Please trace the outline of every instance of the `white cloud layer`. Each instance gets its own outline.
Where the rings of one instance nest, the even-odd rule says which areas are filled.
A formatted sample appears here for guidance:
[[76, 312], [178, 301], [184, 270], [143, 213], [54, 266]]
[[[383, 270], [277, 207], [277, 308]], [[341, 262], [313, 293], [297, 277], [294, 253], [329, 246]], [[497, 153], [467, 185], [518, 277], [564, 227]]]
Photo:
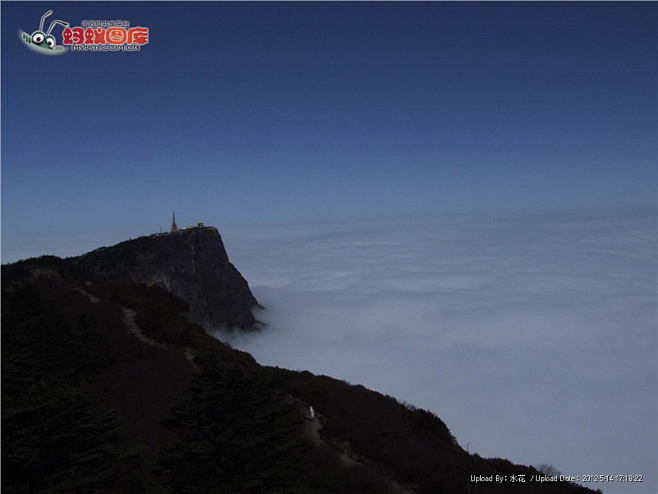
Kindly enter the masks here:
[[231, 259], [249, 281], [258, 300], [268, 308], [257, 315], [270, 326], [260, 334], [235, 336], [230, 343], [253, 354], [260, 363], [309, 370], [368, 386], [437, 413], [445, 421], [461, 444], [484, 456], [503, 457], [526, 464], [549, 463], [572, 475], [634, 473], [645, 475], [643, 484], [589, 484], [606, 492], [656, 492], [657, 438], [657, 314], [656, 213], [605, 213], [518, 214], [381, 221], [329, 225], [232, 228], [222, 232]]

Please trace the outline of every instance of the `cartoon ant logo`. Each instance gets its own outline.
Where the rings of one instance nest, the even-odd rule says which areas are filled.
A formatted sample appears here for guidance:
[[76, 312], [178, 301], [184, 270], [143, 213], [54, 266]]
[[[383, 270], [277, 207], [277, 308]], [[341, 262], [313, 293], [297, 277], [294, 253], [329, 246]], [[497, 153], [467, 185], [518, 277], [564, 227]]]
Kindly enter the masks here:
[[23, 31], [19, 31], [19, 37], [27, 47], [42, 54], [51, 55], [58, 55], [66, 52], [67, 48], [56, 44], [55, 37], [51, 33], [54, 27], [59, 24], [64, 27], [68, 27], [69, 23], [59, 20], [53, 20], [50, 24], [47, 31], [44, 32], [44, 20], [54, 12], [50, 9], [42, 15], [40, 20], [39, 29], [34, 31], [31, 36]]

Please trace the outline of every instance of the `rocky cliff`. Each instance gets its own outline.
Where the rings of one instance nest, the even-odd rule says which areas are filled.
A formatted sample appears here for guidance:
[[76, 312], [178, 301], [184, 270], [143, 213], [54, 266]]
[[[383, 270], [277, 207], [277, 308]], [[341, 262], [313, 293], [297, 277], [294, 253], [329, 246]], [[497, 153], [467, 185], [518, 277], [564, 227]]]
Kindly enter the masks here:
[[150, 286], [158, 286], [177, 296], [189, 305], [189, 320], [209, 330], [223, 328], [255, 329], [258, 325], [251, 311], [255, 308], [260, 307], [241, 274], [230, 262], [218, 230], [213, 227], [195, 227], [173, 233], [157, 234], [126, 241], [111, 247], [100, 248], [75, 259], [76, 264], [106, 279], [117, 280], [128, 280]]

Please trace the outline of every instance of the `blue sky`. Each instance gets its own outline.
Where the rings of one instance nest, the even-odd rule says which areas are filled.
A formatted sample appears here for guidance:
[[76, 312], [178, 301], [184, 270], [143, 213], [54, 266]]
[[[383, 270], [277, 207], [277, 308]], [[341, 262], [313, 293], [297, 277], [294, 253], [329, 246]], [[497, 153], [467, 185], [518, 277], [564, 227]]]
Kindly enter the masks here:
[[[222, 224], [396, 216], [466, 211], [656, 207], [656, 3], [274, 3], [2, 2], [2, 238], [33, 232], [75, 232], [165, 228], [173, 207], [184, 224], [199, 220]], [[125, 19], [150, 28], [151, 42], [138, 53], [70, 53], [56, 57], [41, 56], [26, 49], [16, 38], [18, 28], [31, 32], [46, 9], [54, 9], [54, 17], [79, 25], [82, 19]]]

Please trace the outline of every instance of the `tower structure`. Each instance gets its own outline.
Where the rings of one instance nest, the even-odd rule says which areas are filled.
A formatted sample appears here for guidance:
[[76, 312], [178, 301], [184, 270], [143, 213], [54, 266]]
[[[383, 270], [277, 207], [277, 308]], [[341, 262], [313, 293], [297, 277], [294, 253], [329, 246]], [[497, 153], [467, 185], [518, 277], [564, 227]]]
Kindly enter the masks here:
[[172, 223], [171, 227], [170, 232], [173, 233], [178, 231], [178, 229], [175, 218], [175, 211], [173, 211], [172, 214]]

